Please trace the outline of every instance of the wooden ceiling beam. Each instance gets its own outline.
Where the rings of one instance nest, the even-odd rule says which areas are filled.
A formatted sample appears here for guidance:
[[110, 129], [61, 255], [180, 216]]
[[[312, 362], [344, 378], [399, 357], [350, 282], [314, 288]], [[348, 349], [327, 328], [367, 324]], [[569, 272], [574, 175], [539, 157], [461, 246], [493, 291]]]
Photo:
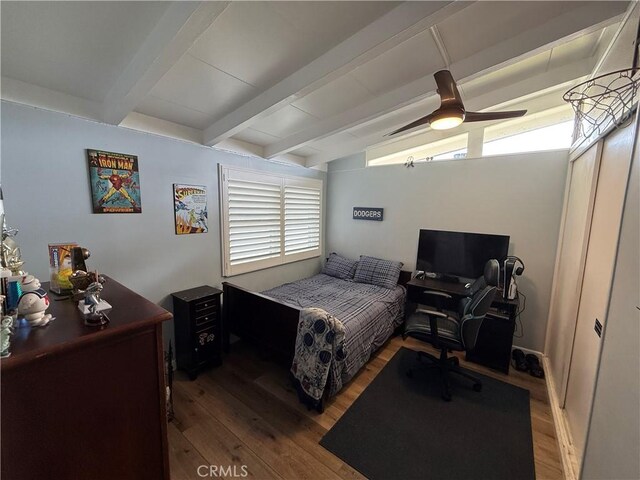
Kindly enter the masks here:
[[[577, 37], [600, 29], [615, 22], [624, 12], [622, 2], [614, 2], [610, 5], [600, 2], [587, 2], [541, 25], [536, 25], [518, 35], [479, 52], [450, 66], [451, 72], [461, 85], [478, 77], [508, 66]], [[436, 85], [431, 72], [430, 74], [377, 97], [365, 103], [327, 119], [321, 120], [304, 130], [266, 146], [265, 154], [268, 158], [297, 149], [344, 130], [369, 123], [383, 116], [388, 115], [435, 94]], [[320, 154], [314, 157], [324, 156]]]
[[243, 130], [254, 122], [271, 114], [324, 85], [371, 59], [379, 55], [466, 7], [473, 2], [442, 1], [444, 2], [404, 2], [311, 62], [255, 97], [237, 109], [213, 123], [204, 131], [204, 140], [206, 145], [213, 145]]
[[199, 37], [215, 20], [223, 12], [230, 2], [187, 2], [175, 1], [170, 4], [165, 12], [122, 73], [109, 91], [102, 105], [102, 120], [113, 125], [119, 125], [150, 92], [156, 84], [190, 48]]

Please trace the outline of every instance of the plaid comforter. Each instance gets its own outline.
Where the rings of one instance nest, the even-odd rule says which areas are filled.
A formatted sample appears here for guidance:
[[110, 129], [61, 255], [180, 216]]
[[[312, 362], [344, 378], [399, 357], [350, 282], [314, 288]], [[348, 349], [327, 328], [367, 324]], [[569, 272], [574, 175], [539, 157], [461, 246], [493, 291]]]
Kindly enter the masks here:
[[404, 316], [405, 289], [401, 286], [389, 289], [373, 285], [338, 279], [324, 274], [319, 274], [312, 277], [287, 284], [262, 292], [265, 295], [298, 308], [316, 307], [324, 310], [338, 319], [344, 327], [345, 331], [344, 349], [346, 353], [346, 361], [332, 363], [329, 375], [329, 396], [332, 396], [361, 369], [371, 356], [391, 335], [396, 327], [400, 325]]

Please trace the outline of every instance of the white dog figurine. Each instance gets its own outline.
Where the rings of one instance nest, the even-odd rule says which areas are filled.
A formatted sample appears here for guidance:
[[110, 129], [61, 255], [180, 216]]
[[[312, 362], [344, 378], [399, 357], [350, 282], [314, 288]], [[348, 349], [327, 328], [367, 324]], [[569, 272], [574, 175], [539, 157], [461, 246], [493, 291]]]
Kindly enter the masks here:
[[53, 318], [51, 314], [45, 314], [46, 309], [49, 307], [50, 302], [47, 294], [44, 289], [39, 288], [32, 291], [27, 291], [22, 294], [18, 303], [18, 315], [23, 316], [28, 322], [30, 326], [46, 326]]

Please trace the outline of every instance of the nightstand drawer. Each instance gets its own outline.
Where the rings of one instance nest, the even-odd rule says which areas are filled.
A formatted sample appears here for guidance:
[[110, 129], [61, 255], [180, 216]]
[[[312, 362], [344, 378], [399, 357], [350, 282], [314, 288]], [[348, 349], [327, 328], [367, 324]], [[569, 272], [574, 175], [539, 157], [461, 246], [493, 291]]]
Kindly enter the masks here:
[[208, 327], [197, 332], [196, 333], [195, 338], [196, 346], [201, 347], [209, 346], [209, 345], [213, 346], [215, 341], [217, 337], [217, 332], [215, 327]]
[[219, 358], [221, 352], [219, 346], [220, 342], [219, 333], [215, 327], [209, 327], [195, 333], [194, 339], [195, 343], [194, 349], [195, 355], [195, 360], [197, 364], [203, 364], [215, 359]]
[[216, 309], [210, 309], [210, 310], [203, 314], [196, 316], [195, 320], [196, 326], [200, 326], [206, 324], [210, 322], [215, 322], [217, 318], [217, 314], [215, 310]]
[[195, 310], [198, 315], [205, 310], [207, 310], [213, 308], [215, 309], [217, 305], [216, 300], [212, 297], [195, 303]]

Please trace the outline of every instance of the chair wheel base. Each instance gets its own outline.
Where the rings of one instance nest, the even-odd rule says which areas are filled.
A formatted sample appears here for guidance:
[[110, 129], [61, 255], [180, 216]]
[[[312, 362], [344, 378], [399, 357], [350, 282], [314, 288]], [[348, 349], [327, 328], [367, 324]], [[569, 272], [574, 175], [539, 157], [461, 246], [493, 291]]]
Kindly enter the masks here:
[[482, 390], [482, 385], [481, 383], [478, 383], [474, 384], [473, 387], [472, 387], [474, 391], [479, 392]]

